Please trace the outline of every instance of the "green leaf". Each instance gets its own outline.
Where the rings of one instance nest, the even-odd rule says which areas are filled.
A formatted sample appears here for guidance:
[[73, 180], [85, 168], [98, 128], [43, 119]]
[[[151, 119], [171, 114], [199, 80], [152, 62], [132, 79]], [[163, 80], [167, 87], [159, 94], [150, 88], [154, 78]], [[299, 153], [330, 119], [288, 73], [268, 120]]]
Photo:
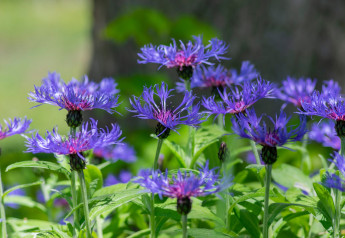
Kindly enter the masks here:
[[[247, 200], [252, 198], [259, 197], [264, 197], [265, 193], [265, 188], [262, 188], [253, 193], [246, 194], [240, 197], [232, 203], [229, 209], [229, 213], [230, 215], [235, 206], [239, 203]], [[271, 196], [271, 191], [270, 194]]]
[[99, 168], [98, 168], [94, 165], [89, 164], [83, 172], [84, 172], [85, 180], [88, 193], [91, 196], [97, 190], [102, 188], [103, 184], [103, 177], [101, 172]]
[[148, 229], [141, 230], [134, 233], [129, 236], [126, 237], [128, 238], [140, 238], [150, 234], [151, 231], [149, 227]]
[[[191, 228], [189, 229], [188, 230], [188, 236], [191, 236], [195, 238], [225, 238], [234, 237], [223, 233], [217, 232], [214, 230], [199, 228]], [[182, 232], [181, 230], [178, 232]]]
[[138, 197], [143, 195], [143, 194], [147, 193], [147, 191], [140, 189], [128, 189], [126, 190], [120, 191], [116, 193], [112, 196], [111, 200], [108, 200], [105, 202], [101, 200], [101, 201], [95, 203], [90, 210], [90, 219], [92, 220], [96, 218], [97, 216], [102, 215], [106, 216], [107, 215], [111, 212], [118, 207], [127, 203]]
[[[296, 206], [305, 207], [305, 205], [290, 203], [274, 203], [269, 206], [269, 216], [268, 221], [269, 227], [272, 224], [276, 216], [281, 213], [282, 210], [290, 206]], [[304, 213], [303, 215], [305, 215]]]
[[5, 204], [8, 203], [12, 203], [32, 208], [36, 208], [44, 212], [46, 212], [46, 208], [42, 204], [37, 202], [33, 200], [29, 197], [25, 196], [20, 196], [10, 195], [12, 196], [8, 196], [4, 197], [4, 200]]
[[3, 198], [11, 192], [16, 190], [19, 189], [28, 187], [42, 184], [42, 181], [38, 181], [38, 182], [31, 183], [29, 184], [25, 184], [19, 185], [12, 187], [4, 192], [2, 198]]
[[213, 124], [211, 125], [205, 126], [198, 129], [195, 133], [195, 141], [194, 154], [193, 158], [189, 167], [192, 168], [199, 157], [204, 150], [209, 146], [214, 143], [218, 142], [220, 138], [226, 134], [227, 132], [219, 128], [219, 126]]
[[246, 229], [252, 237], [259, 238], [261, 233], [259, 227], [259, 221], [256, 215], [252, 213], [247, 210], [242, 209], [238, 211], [240, 212], [235, 212], [236, 215], [242, 224]]
[[284, 186], [289, 188], [294, 187], [298, 184], [298, 187], [302, 188], [308, 192], [310, 192], [312, 188], [312, 180], [299, 169], [293, 166], [286, 164], [282, 164], [278, 167], [273, 169], [272, 172], [272, 176], [274, 180], [275, 181], [280, 184]]
[[332, 219], [335, 215], [335, 210], [334, 203], [332, 197], [327, 189], [321, 185], [317, 183], [313, 183], [314, 189], [317, 195], [320, 200], [317, 204], [317, 206], [320, 211], [325, 217], [328, 221], [332, 221]]
[[183, 148], [179, 145], [174, 142], [167, 140], [169, 139], [164, 139], [164, 143], [171, 151], [174, 154], [182, 168], [186, 168], [188, 163], [190, 163], [190, 159], [187, 155], [187, 154]]
[[62, 166], [58, 164], [50, 162], [44, 161], [21, 161], [23, 162], [18, 162], [10, 165], [6, 168], [6, 172], [16, 168], [27, 168], [25, 167], [39, 168], [46, 169], [62, 173], [65, 174], [69, 179], [70, 172]]

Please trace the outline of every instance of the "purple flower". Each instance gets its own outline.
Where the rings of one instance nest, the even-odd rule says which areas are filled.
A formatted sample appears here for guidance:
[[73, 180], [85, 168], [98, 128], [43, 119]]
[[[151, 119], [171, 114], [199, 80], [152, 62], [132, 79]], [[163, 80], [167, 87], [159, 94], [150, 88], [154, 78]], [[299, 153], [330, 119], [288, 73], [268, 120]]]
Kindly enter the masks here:
[[311, 130], [309, 133], [309, 137], [310, 139], [322, 144], [322, 145], [327, 147], [331, 147], [336, 150], [340, 150], [341, 146], [341, 141], [337, 134], [335, 130], [335, 125], [334, 121], [328, 120], [327, 121], [323, 121], [319, 123], [314, 123], [311, 128]]
[[142, 64], [151, 63], [156, 63], [162, 65], [159, 67], [165, 66], [169, 68], [175, 67], [182, 71], [183, 67], [194, 67], [200, 64], [213, 64], [208, 60], [213, 57], [217, 59], [228, 59], [222, 56], [222, 55], [226, 53], [228, 46], [222, 41], [215, 38], [211, 40], [207, 46], [204, 46], [202, 42], [202, 37], [198, 36], [193, 36], [195, 42], [189, 41], [186, 45], [180, 40], [180, 47], [176, 46], [176, 41], [172, 39], [173, 43], [168, 46], [164, 45], [154, 46], [152, 44], [144, 46], [138, 54], [139, 58], [138, 63]]
[[262, 79], [257, 79], [256, 83], [246, 82], [242, 85], [235, 86], [230, 88], [231, 92], [227, 93], [225, 88], [222, 94], [219, 90], [220, 101], [216, 100], [215, 95], [208, 98], [203, 98], [202, 104], [206, 109], [206, 114], [216, 114], [218, 116], [222, 113], [224, 117], [226, 114], [237, 114], [243, 112], [252, 105], [260, 99], [265, 98], [270, 98], [271, 94], [274, 89], [274, 85], [273, 84]]
[[[311, 96], [315, 89], [317, 79], [313, 80], [309, 78], [301, 78], [297, 79], [288, 76], [287, 79], [282, 82], [283, 86], [276, 93], [278, 98], [282, 100], [295, 105], [296, 107], [301, 108], [302, 102], [307, 103], [311, 103]], [[328, 81], [325, 81], [322, 87], [322, 91], [326, 96], [331, 92], [339, 94], [340, 92], [340, 88], [338, 84], [332, 80]]]
[[94, 148], [93, 152], [94, 156], [115, 162], [118, 160], [120, 160], [124, 161], [128, 163], [131, 163], [136, 161], [136, 154], [133, 148], [126, 143], [122, 143], [124, 144], [112, 145], [108, 145]]
[[311, 100], [308, 102], [302, 102], [302, 110], [300, 110], [300, 113], [312, 116], [318, 116], [334, 120], [341, 121], [345, 121], [345, 104], [344, 100], [338, 93], [334, 92], [329, 92], [324, 94], [316, 91], [311, 95]]
[[343, 192], [345, 191], [345, 180], [343, 179], [345, 175], [345, 159], [343, 156], [336, 152], [335, 151], [333, 155], [333, 159], [328, 160], [331, 161], [336, 165], [336, 166], [342, 175], [342, 178], [337, 175], [332, 173], [326, 172], [326, 177], [324, 181], [321, 183], [325, 186], [330, 188], [334, 188], [339, 190]]
[[[223, 66], [219, 65], [216, 67], [212, 66], [206, 67], [203, 65], [199, 66], [194, 70], [193, 75], [191, 79], [191, 88], [212, 88], [213, 91], [216, 91], [218, 89], [223, 90], [223, 88], [228, 87], [233, 84], [237, 84], [245, 82], [250, 81], [258, 76], [258, 74], [255, 69], [253, 65], [248, 61], [243, 61], [242, 66], [239, 75], [235, 69], [226, 70]], [[183, 80], [176, 83], [177, 87], [176, 88], [178, 92], [182, 92], [186, 91], [185, 84]]]
[[[121, 141], [120, 137], [122, 133], [118, 125], [112, 123], [112, 128], [109, 132], [109, 128], [103, 129], [97, 129], [97, 121], [92, 119], [90, 124], [86, 122], [82, 126], [81, 131], [77, 132], [74, 138], [72, 135], [66, 136], [62, 136], [58, 134], [57, 127], [51, 132], [47, 131], [46, 136], [46, 140], [37, 133], [33, 134], [31, 138], [26, 137], [27, 141], [26, 140], [27, 152], [38, 153], [53, 153], [66, 155], [70, 155], [71, 159], [70, 164], [72, 160], [77, 163], [78, 161], [84, 163], [83, 167], [85, 167], [85, 158], [83, 156], [83, 152], [88, 150], [93, 149], [102, 145], [107, 145], [119, 143]], [[74, 168], [71, 163], [71, 168], [77, 170], [81, 168]], [[90, 126], [90, 130], [88, 130], [89, 124]]]
[[111, 174], [109, 174], [105, 180], [104, 182], [104, 186], [109, 186], [114, 185], [119, 183], [119, 181], [115, 175]]
[[299, 141], [303, 138], [304, 134], [307, 132], [306, 127], [306, 117], [301, 117], [300, 125], [294, 129], [290, 126], [286, 126], [290, 120], [282, 110], [279, 115], [280, 116], [276, 116], [275, 120], [269, 116], [267, 116], [273, 124], [273, 128], [267, 127], [266, 122], [261, 123], [262, 117], [258, 118], [253, 108], [246, 111], [246, 115], [241, 113], [232, 118], [233, 128], [234, 132], [243, 138], [248, 138], [263, 146], [268, 146], [273, 147], [278, 146], [282, 146], [288, 142]]
[[[134, 96], [130, 101], [133, 109], [127, 109], [127, 110], [137, 114], [134, 116], [144, 119], [150, 119], [155, 120], [159, 123], [156, 128], [156, 135], [161, 138], [166, 138], [169, 134], [170, 130], [177, 132], [178, 126], [182, 124], [190, 126], [195, 127], [202, 122], [201, 118], [203, 117], [203, 113], [199, 113], [199, 104], [192, 106], [195, 96], [193, 96], [191, 92], [186, 91], [183, 98], [181, 103], [175, 109], [167, 103], [167, 99], [173, 96], [169, 93], [174, 90], [169, 90], [166, 84], [163, 81], [160, 87], [157, 85], [153, 87], [148, 88], [144, 87], [143, 94], [139, 98]], [[155, 96], [156, 96], [160, 99], [159, 103], [156, 103]], [[155, 92], [154, 87], [157, 90]], [[144, 103], [142, 106], [142, 100]], [[190, 106], [192, 109], [190, 110]]]
[[[26, 196], [26, 194], [25, 190], [21, 189], [17, 189], [15, 190], [14, 190], [7, 194], [9, 195], [6, 196]], [[14, 209], [18, 209], [19, 207], [19, 205], [15, 203], [10, 202], [6, 202], [6, 206], [10, 207]], [[9, 198], [8, 200], [10, 200]]]
[[273, 125], [273, 128], [267, 127], [266, 122], [261, 123], [262, 117], [258, 118], [253, 108], [252, 110], [247, 110], [245, 114], [240, 113], [231, 119], [233, 125], [232, 128], [234, 132], [243, 138], [248, 138], [263, 146], [261, 157], [265, 164], [272, 164], [276, 161], [277, 157], [277, 146], [284, 146], [286, 143], [294, 141], [300, 141], [303, 137], [306, 132], [306, 117], [301, 117], [300, 125], [293, 129], [292, 126], [287, 126], [289, 119], [283, 111], [281, 111], [279, 116], [276, 116], [275, 120], [268, 116]]
[[126, 170], [122, 170], [117, 178], [115, 175], [111, 174], [108, 175], [104, 182], [104, 186], [109, 186], [114, 185], [120, 183], [126, 183], [130, 181], [132, 177], [132, 173]]
[[69, 111], [82, 111], [96, 109], [94, 108], [102, 109], [110, 113], [115, 112], [114, 108], [118, 106], [118, 95], [114, 95], [120, 91], [116, 89], [117, 84], [110, 78], [103, 79], [99, 84], [89, 81], [86, 75], [81, 82], [73, 78], [67, 85], [60, 77], [60, 75], [54, 72], [48, 74], [48, 77], [42, 80], [42, 86], [39, 87], [35, 86], [35, 91], [29, 93], [29, 101], [41, 103], [35, 107], [45, 104], [49, 104], [57, 106], [61, 109], [65, 109]]
[[16, 134], [20, 134], [25, 133], [25, 132], [31, 124], [32, 120], [27, 120], [26, 116], [24, 119], [16, 118], [12, 119], [14, 120], [9, 119], [9, 121], [4, 120], [6, 125], [6, 127], [2, 127], [1, 123], [0, 125], [0, 140], [4, 139], [5, 138]]
[[219, 179], [219, 174], [215, 173], [215, 169], [208, 169], [208, 161], [205, 166], [200, 168], [198, 174], [194, 174], [193, 172], [181, 172], [180, 170], [174, 175], [170, 178], [167, 171], [164, 174], [158, 170], [154, 171], [141, 171], [139, 176], [135, 181], [152, 192], [158, 194], [160, 197], [165, 196], [173, 198], [194, 197], [205, 196], [220, 191], [223, 187], [223, 186]]

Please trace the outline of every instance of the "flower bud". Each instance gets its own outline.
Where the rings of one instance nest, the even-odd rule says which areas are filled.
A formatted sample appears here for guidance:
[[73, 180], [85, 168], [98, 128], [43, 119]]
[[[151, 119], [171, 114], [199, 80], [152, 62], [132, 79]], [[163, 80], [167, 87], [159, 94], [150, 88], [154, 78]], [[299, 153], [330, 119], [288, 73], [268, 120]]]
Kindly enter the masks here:
[[86, 162], [82, 159], [76, 154], [70, 154], [70, 162], [71, 170], [74, 171], [80, 171], [86, 168]]
[[225, 142], [222, 142], [219, 149], [218, 153], [218, 157], [221, 162], [223, 163], [225, 161], [228, 154], [228, 150], [227, 146]]
[[261, 157], [264, 163], [269, 165], [275, 163], [277, 159], [277, 149], [276, 147], [264, 146], [263, 147], [261, 153]]
[[191, 66], [183, 66], [181, 71], [178, 67], [177, 70], [178, 76], [185, 80], [190, 80], [193, 75], [193, 67]]
[[162, 139], [166, 139], [170, 134], [170, 128], [166, 128], [165, 126], [160, 123], [158, 123], [156, 127], [156, 128], [155, 132], [158, 137], [158, 138]]
[[74, 128], [79, 127], [81, 124], [83, 120], [82, 114], [81, 111], [77, 110], [70, 110], [72, 111], [68, 111], [68, 113], [66, 117], [66, 121], [68, 126]]
[[345, 135], [345, 121], [341, 120], [337, 120], [335, 126], [335, 131], [336, 129], [337, 136], [342, 137], [344, 137]]
[[192, 202], [188, 196], [184, 196], [186, 197], [178, 197], [177, 200], [177, 212], [182, 215], [187, 215], [191, 210], [192, 206]]

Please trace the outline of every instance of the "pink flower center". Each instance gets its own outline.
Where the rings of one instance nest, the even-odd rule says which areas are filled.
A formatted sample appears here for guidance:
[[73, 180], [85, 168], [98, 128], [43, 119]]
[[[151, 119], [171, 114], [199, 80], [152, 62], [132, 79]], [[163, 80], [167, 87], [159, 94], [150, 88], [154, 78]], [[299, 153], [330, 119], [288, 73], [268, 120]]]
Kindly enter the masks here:
[[186, 57], [184, 52], [182, 51], [178, 51], [175, 56], [175, 58], [173, 62], [169, 62], [171, 63], [171, 67], [178, 66], [180, 67], [180, 69], [184, 66], [192, 66], [195, 62], [197, 58], [198, 57], [194, 54], [193, 54], [188, 57]]
[[244, 101], [241, 100], [241, 101], [236, 102], [235, 104], [235, 108], [228, 108], [228, 110], [227, 111], [232, 114], [236, 114], [242, 112], [247, 108], [250, 106], [248, 105], [246, 105]]
[[172, 111], [168, 110], [166, 111], [162, 110], [158, 112], [154, 112], [154, 117], [156, 118], [165, 124], [166, 124], [168, 120], [173, 121], [176, 117], [176, 116]]

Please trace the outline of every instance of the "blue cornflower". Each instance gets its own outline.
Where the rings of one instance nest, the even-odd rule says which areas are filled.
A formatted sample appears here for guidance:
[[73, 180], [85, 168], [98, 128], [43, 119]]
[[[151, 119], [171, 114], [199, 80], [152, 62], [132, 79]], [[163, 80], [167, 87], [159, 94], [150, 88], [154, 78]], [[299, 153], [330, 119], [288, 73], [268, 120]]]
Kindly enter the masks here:
[[109, 186], [114, 185], [120, 183], [125, 183], [129, 182], [132, 178], [132, 176], [131, 172], [126, 170], [121, 170], [117, 178], [115, 175], [111, 174], [108, 175], [104, 182], [104, 186]]
[[165, 66], [168, 68], [176, 67], [182, 71], [183, 67], [194, 67], [200, 64], [213, 64], [208, 60], [213, 57], [217, 59], [228, 59], [222, 56], [222, 55], [226, 53], [228, 46], [222, 41], [215, 38], [209, 41], [209, 45], [204, 46], [202, 42], [202, 37], [198, 36], [193, 36], [195, 42], [189, 41], [186, 45], [180, 40], [180, 47], [177, 47], [175, 39], [172, 39], [173, 43], [168, 46], [164, 45], [154, 46], [152, 44], [144, 46], [138, 55], [141, 59], [137, 62], [141, 64], [152, 63], [162, 64], [160, 67]]
[[[301, 108], [302, 102], [307, 103], [311, 103], [311, 96], [315, 89], [316, 84], [317, 80], [315, 79], [313, 80], [309, 78], [300, 78], [298, 79], [288, 76], [287, 79], [282, 82], [283, 86], [280, 89], [276, 91], [276, 96], [280, 99], [287, 102], [295, 105], [296, 107]], [[327, 96], [330, 92], [338, 94], [340, 93], [340, 88], [337, 82], [332, 80], [324, 81], [324, 84], [322, 86], [322, 92]]]
[[[134, 96], [130, 101], [133, 109], [127, 109], [127, 110], [137, 114], [134, 116], [144, 119], [149, 119], [156, 120], [158, 123], [156, 129], [156, 135], [162, 139], [166, 138], [169, 134], [171, 129], [177, 133], [178, 126], [182, 124], [190, 126], [195, 127], [204, 121], [202, 120], [203, 114], [199, 112], [199, 104], [192, 106], [195, 96], [193, 96], [191, 92], [186, 91], [183, 98], [181, 103], [175, 108], [168, 106], [167, 101], [168, 98], [172, 97], [171, 93], [172, 89], [170, 91], [166, 85], [163, 81], [160, 87], [158, 84], [154, 87], [144, 87], [143, 94], [139, 98]], [[156, 95], [161, 101], [157, 104], [155, 100]], [[142, 101], [145, 103], [142, 106]], [[190, 106], [192, 109], [190, 110]]]
[[256, 83], [248, 82], [244, 82], [244, 84], [231, 87], [229, 93], [226, 92], [226, 89], [224, 89], [223, 93], [219, 91], [219, 95], [221, 100], [217, 100], [215, 96], [212, 96], [208, 98], [203, 98], [202, 104], [206, 109], [206, 114], [216, 114], [216, 117], [222, 114], [225, 116], [225, 114], [237, 114], [243, 112], [252, 105], [260, 99], [265, 98], [270, 98], [275, 87], [273, 84], [262, 79], [257, 79]]
[[[253, 79], [258, 77], [258, 74], [253, 65], [248, 61], [244, 61], [242, 64], [241, 70], [238, 75], [237, 70], [233, 69], [227, 70], [223, 66], [219, 65], [216, 67], [212, 66], [206, 67], [203, 65], [196, 67], [193, 73], [191, 80], [191, 88], [211, 88], [215, 94], [218, 88], [221, 91], [223, 91], [223, 88], [228, 87], [233, 84], [237, 84], [252, 80]], [[176, 83], [177, 87], [176, 86], [177, 91], [182, 92], [186, 90], [184, 81]]]
[[9, 119], [9, 121], [4, 120], [7, 127], [2, 127], [1, 123], [0, 125], [0, 140], [1, 140], [7, 137], [17, 134], [21, 134], [26, 132], [26, 131], [29, 127], [32, 121], [33, 120], [29, 120], [25, 117], [24, 119], [18, 118], [14, 118], [13, 120]]
[[131, 163], [136, 161], [136, 154], [134, 149], [126, 143], [121, 143], [123, 144], [111, 145], [103, 145], [99, 147], [94, 148], [93, 152], [94, 156], [115, 162], [118, 160], [120, 160], [124, 161], [128, 163]]
[[200, 168], [198, 174], [194, 174], [193, 172], [182, 172], [179, 170], [176, 174], [171, 177], [168, 177], [168, 170], [164, 174], [158, 170], [154, 171], [141, 171], [140, 175], [135, 181], [150, 191], [154, 194], [158, 194], [161, 199], [164, 196], [173, 198], [177, 198], [177, 209], [179, 213], [184, 214], [188, 214], [191, 209], [191, 202], [190, 198], [195, 197], [204, 196], [218, 192], [223, 189], [228, 185], [219, 179], [219, 173], [215, 173], [215, 169], [209, 169], [207, 161], [205, 166]]
[[[102, 145], [107, 145], [119, 143], [122, 139], [120, 139], [122, 132], [117, 124], [112, 124], [112, 128], [109, 132], [109, 128], [103, 129], [97, 129], [97, 121], [91, 119], [91, 123], [84, 123], [80, 131], [76, 132], [75, 136], [71, 135], [67, 136], [62, 136], [58, 134], [57, 127], [51, 132], [47, 131], [46, 135], [46, 139], [40, 136], [37, 132], [33, 134], [31, 138], [25, 136], [27, 140], [26, 142], [27, 150], [26, 152], [39, 153], [54, 153], [62, 155], [70, 155], [70, 163], [72, 170], [79, 170], [85, 168], [85, 159], [82, 152], [93, 149]], [[89, 124], [90, 126], [90, 130], [88, 130]]]
[[340, 172], [342, 176], [343, 177], [339, 177], [338, 175], [332, 173], [326, 172], [325, 180], [323, 181], [323, 185], [330, 188], [334, 188], [339, 190], [343, 192], [345, 192], [345, 182], [344, 178], [345, 174], [345, 159], [343, 156], [336, 152], [334, 152], [333, 156], [332, 154], [333, 159], [328, 160], [331, 161], [336, 165], [336, 166]]
[[89, 81], [86, 75], [81, 82], [75, 79], [66, 84], [60, 77], [60, 75], [54, 72], [48, 74], [48, 77], [42, 80], [42, 86], [39, 87], [35, 86], [35, 91], [29, 93], [29, 101], [41, 103], [35, 107], [45, 104], [49, 104], [57, 106], [68, 111], [67, 119], [66, 120], [69, 127], [77, 127], [81, 125], [82, 121], [82, 116], [81, 111], [97, 109], [102, 109], [110, 113], [116, 112], [114, 108], [118, 106], [118, 95], [115, 95], [120, 91], [116, 89], [117, 85], [113, 79], [109, 78], [103, 79], [99, 84]]
[[232, 127], [234, 132], [243, 138], [248, 138], [263, 146], [261, 157], [265, 164], [272, 164], [276, 161], [277, 157], [277, 146], [284, 146], [286, 143], [294, 141], [300, 141], [303, 137], [306, 132], [306, 117], [301, 117], [300, 125], [293, 130], [292, 126], [288, 127], [287, 124], [290, 119], [286, 115], [282, 110], [279, 116], [276, 116], [275, 120], [268, 116], [273, 124], [273, 128], [267, 127], [265, 122], [261, 123], [262, 116], [258, 118], [253, 108], [252, 110], [246, 110], [245, 114], [240, 113], [231, 119], [233, 125]]
[[331, 147], [336, 150], [340, 150], [341, 146], [341, 141], [337, 134], [335, 130], [335, 125], [334, 121], [330, 120], [326, 120], [328, 121], [323, 121], [319, 123], [313, 123], [311, 130], [309, 133], [309, 137], [310, 139], [322, 144], [322, 145], [327, 147]]
[[47, 77], [42, 80], [42, 86], [39, 87], [35, 86], [35, 91], [29, 93], [29, 101], [41, 103], [35, 107], [45, 104], [49, 104], [57, 106], [61, 109], [65, 109], [69, 111], [80, 111], [91, 110], [97, 108], [102, 109], [110, 113], [114, 112], [114, 108], [118, 106], [118, 95], [114, 95], [120, 91], [116, 89], [117, 84], [110, 78], [103, 79], [99, 84], [89, 81], [86, 75], [81, 82], [73, 78], [67, 85], [60, 77], [60, 75], [54, 72], [55, 73], [49, 73]]

